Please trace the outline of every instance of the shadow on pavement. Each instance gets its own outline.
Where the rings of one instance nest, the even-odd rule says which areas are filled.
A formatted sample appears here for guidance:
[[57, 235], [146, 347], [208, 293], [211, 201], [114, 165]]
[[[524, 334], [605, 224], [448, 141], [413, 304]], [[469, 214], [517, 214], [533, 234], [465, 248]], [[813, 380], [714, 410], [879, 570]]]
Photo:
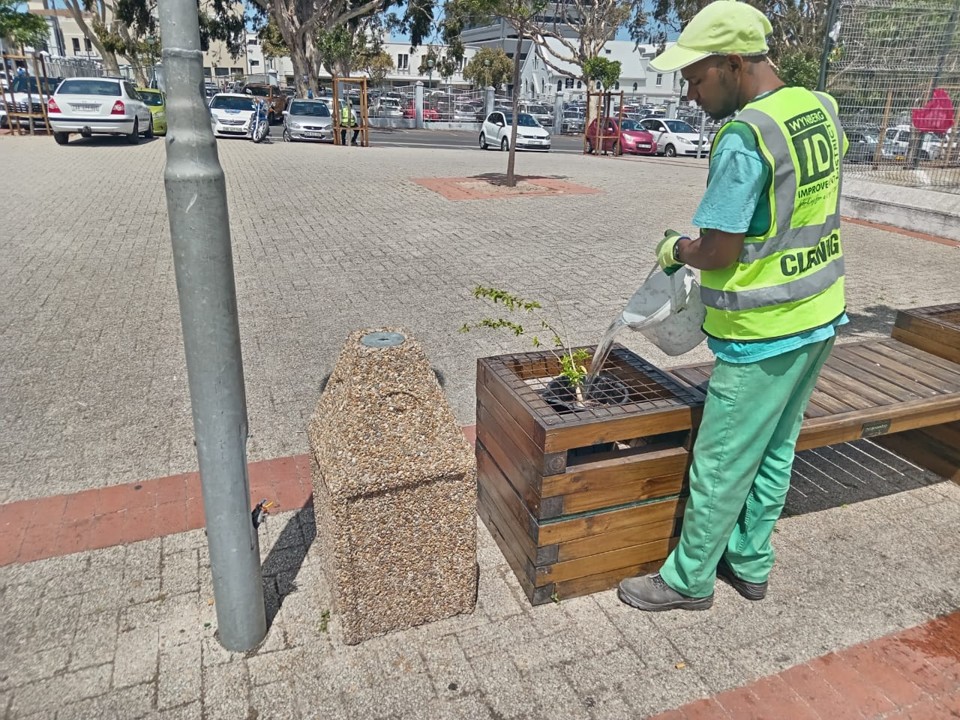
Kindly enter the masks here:
[[855, 503], [939, 483], [946, 481], [937, 475], [918, 467], [869, 440], [859, 440], [800, 452], [796, 455], [790, 487], [783, 516], [794, 516]]
[[268, 629], [277, 615], [286, 597], [298, 589], [296, 579], [310, 547], [316, 536], [313, 505], [308, 504], [289, 517], [262, 565], [262, 572]]
[[841, 340], [844, 335], [858, 335], [868, 333], [878, 333], [889, 336], [894, 324], [896, 314], [898, 309], [884, 305], [873, 305], [864, 308], [862, 312], [855, 312], [848, 310], [847, 313], [850, 323], [839, 331]]

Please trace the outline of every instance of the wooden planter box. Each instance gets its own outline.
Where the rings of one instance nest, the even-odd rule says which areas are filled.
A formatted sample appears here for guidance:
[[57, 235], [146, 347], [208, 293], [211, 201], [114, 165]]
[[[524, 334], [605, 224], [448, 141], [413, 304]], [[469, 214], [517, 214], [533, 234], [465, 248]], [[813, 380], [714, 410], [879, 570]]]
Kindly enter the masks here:
[[960, 363], [960, 304], [945, 305], [898, 311], [892, 333], [892, 337], [900, 341], [956, 363]]
[[700, 391], [684, 386], [618, 344], [604, 367], [627, 387], [627, 403], [569, 412], [548, 403], [543, 394], [550, 380], [560, 373], [559, 363], [549, 351], [486, 358], [478, 361], [477, 416], [478, 509], [533, 605], [615, 587], [622, 578], [658, 568], [676, 542], [684, 502], [682, 497], [692, 439], [690, 434], [704, 402]]
[[[893, 338], [954, 363], [960, 364], [960, 304], [943, 305], [898, 311], [892, 333]], [[960, 422], [956, 421], [883, 437], [878, 441], [890, 450], [931, 471], [960, 483]]]

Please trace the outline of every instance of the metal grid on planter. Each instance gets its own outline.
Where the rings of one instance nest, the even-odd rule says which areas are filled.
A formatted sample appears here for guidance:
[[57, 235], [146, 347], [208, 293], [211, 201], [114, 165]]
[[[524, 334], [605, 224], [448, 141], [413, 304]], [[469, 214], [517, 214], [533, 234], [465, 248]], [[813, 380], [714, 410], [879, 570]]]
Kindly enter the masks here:
[[[702, 402], [699, 396], [679, 384], [668, 375], [620, 345], [616, 345], [604, 365], [603, 372], [615, 378], [626, 387], [627, 401], [621, 404], [599, 405], [568, 410], [549, 403], [545, 398], [548, 386], [561, 372], [560, 360], [553, 352], [545, 351], [502, 356], [491, 360], [491, 368], [519, 397], [543, 423], [551, 426], [582, 423], [585, 419], [600, 420], [696, 405]], [[612, 390], [599, 393], [601, 397], [617, 392]], [[592, 353], [596, 346], [582, 348]]]

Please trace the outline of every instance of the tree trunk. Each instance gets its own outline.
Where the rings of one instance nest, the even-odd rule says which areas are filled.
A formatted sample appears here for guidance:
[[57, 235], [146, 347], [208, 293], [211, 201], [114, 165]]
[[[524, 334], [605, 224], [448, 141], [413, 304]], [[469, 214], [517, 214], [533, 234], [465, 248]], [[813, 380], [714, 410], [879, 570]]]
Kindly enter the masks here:
[[90, 42], [101, 56], [104, 67], [105, 75], [120, 76], [119, 64], [115, 53], [107, 50], [96, 34], [90, 27], [83, 16], [83, 11], [79, 4], [80, 0], [64, 0], [66, 7], [84, 35]]
[[517, 29], [518, 35], [514, 59], [513, 85], [512, 118], [506, 178], [506, 186], [511, 187], [516, 187], [515, 166], [516, 138], [518, 130], [519, 88], [521, 64], [521, 54], [525, 23], [518, 23]]

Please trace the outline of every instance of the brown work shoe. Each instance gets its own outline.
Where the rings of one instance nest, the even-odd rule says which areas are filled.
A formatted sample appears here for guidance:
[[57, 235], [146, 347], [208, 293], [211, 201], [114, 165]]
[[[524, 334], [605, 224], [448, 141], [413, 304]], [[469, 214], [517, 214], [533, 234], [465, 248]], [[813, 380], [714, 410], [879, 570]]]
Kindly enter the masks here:
[[624, 602], [638, 609], [649, 611], [662, 611], [675, 609], [696, 610], [705, 610], [711, 608], [713, 601], [713, 594], [703, 598], [695, 598], [682, 595], [668, 586], [658, 573], [649, 575], [625, 579], [620, 583], [618, 591], [619, 598]]
[[755, 583], [744, 580], [738, 577], [722, 557], [717, 567], [717, 577], [723, 580], [732, 587], [743, 597], [751, 601], [758, 601], [764, 599], [768, 586], [768, 582]]

